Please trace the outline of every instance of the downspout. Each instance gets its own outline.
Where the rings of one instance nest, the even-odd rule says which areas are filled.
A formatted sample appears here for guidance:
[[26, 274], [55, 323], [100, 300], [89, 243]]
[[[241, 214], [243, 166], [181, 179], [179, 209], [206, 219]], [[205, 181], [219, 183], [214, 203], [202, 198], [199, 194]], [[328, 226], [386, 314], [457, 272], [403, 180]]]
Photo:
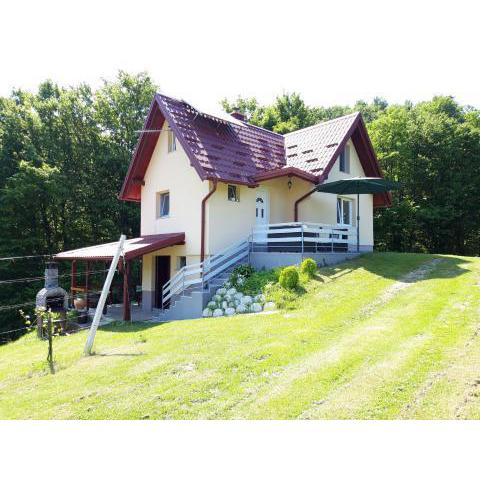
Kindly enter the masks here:
[[[308, 192], [296, 200], [294, 204], [294, 221], [298, 223], [298, 204], [317, 191], [316, 188]], [[322, 174], [318, 179], [317, 185], [321, 183], [324, 179]]]
[[202, 199], [201, 208], [201, 238], [200, 257], [200, 261], [203, 262], [205, 255], [205, 217], [206, 203], [212, 194], [216, 191], [217, 185], [217, 180], [213, 180], [213, 186], [206, 196]]

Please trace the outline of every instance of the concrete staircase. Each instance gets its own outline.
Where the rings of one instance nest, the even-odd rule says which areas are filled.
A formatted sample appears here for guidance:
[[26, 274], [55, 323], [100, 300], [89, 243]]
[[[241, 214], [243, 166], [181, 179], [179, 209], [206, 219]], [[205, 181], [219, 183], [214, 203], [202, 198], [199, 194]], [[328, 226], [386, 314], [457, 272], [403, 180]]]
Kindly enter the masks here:
[[[211, 279], [208, 283], [208, 287], [204, 289], [198, 286], [194, 286], [187, 289], [180, 295], [172, 297], [171, 306], [167, 309], [154, 309], [152, 312], [152, 322], [164, 323], [174, 320], [181, 320], [201, 317], [203, 310], [217, 289], [221, 287], [228, 279], [232, 271], [237, 264], [236, 263], [217, 276]], [[237, 262], [239, 264], [244, 262]]]

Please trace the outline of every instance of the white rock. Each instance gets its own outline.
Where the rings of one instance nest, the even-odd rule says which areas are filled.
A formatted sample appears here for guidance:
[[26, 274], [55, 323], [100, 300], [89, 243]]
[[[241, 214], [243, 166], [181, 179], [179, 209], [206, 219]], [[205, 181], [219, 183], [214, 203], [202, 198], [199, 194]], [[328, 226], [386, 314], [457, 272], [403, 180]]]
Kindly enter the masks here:
[[216, 290], [216, 295], [222, 296], [226, 294], [227, 292], [228, 291], [224, 288], [220, 288]]
[[246, 306], [242, 304], [241, 304], [236, 307], [236, 312], [239, 313], [245, 313], [246, 311]]
[[252, 303], [252, 297], [247, 295], [248, 296], [243, 296], [241, 299], [241, 303], [245, 305], [248, 305]]
[[236, 288], [232, 288], [234, 287], [231, 288], [227, 290], [227, 294], [232, 296], [236, 294], [237, 292]]
[[275, 310], [275, 303], [273, 302], [266, 302], [264, 306], [264, 311], [270, 311]]
[[262, 310], [262, 306], [258, 303], [253, 303], [251, 306], [251, 311], [255, 313], [261, 312]]
[[236, 312], [235, 308], [234, 308], [229, 307], [225, 309], [225, 315], [230, 316], [234, 315]]
[[219, 317], [224, 315], [224, 313], [222, 309], [218, 308], [213, 311], [213, 317]]
[[209, 301], [211, 302], [208, 302], [207, 306], [208, 308], [213, 310], [214, 309], [217, 307], [217, 303], [213, 301]]
[[202, 313], [202, 316], [205, 317], [211, 317], [212, 315], [212, 310], [209, 308], [205, 308]]

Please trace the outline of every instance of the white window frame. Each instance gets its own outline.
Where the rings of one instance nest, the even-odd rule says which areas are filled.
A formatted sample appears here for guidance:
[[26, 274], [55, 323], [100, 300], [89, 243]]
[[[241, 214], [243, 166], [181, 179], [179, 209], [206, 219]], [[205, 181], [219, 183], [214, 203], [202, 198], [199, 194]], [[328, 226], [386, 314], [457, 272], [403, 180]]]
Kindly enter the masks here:
[[[170, 192], [168, 191], [164, 191], [162, 192], [158, 192], [157, 195], [157, 218], [168, 218], [170, 215]], [[163, 206], [162, 201], [167, 195], [168, 197], [168, 212], [163, 214], [162, 215]]]
[[172, 153], [172, 152], [176, 151], [176, 137], [172, 129], [170, 127], [168, 130], [168, 153]]
[[[350, 198], [338, 196], [336, 205], [337, 225], [344, 227], [349, 227], [353, 226], [353, 216], [354, 200]], [[349, 209], [349, 223], [344, 223], [344, 203], [348, 202], [350, 206]], [[340, 222], [337, 221], [340, 219]]]
[[[239, 203], [240, 201], [240, 196], [239, 187], [238, 185], [228, 184], [227, 187], [227, 200], [231, 202]], [[233, 189], [235, 193], [234, 194], [231, 198], [230, 194], [230, 190], [231, 188]]]
[[[350, 147], [347, 143], [344, 148], [340, 154], [339, 159], [339, 171], [348, 174], [350, 174]], [[342, 169], [342, 165], [343, 163], [343, 167]]]

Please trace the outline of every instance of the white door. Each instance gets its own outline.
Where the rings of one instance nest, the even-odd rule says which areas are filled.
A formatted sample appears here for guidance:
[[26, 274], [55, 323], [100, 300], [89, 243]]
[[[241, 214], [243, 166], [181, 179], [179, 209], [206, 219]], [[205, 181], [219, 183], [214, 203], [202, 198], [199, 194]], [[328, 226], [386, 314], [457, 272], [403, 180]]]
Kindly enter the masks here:
[[269, 199], [267, 191], [258, 189], [256, 192], [255, 213], [255, 229], [254, 242], [260, 242], [265, 241], [267, 237], [267, 226], [269, 222]]

